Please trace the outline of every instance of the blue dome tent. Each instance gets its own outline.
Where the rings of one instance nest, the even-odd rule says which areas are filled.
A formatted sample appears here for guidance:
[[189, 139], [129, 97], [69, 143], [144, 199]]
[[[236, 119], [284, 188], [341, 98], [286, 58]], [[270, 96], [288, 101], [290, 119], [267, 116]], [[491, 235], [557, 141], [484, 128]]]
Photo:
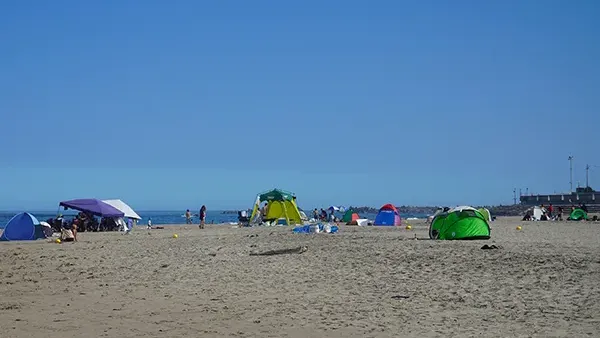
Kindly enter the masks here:
[[32, 214], [24, 212], [16, 215], [7, 223], [1, 236], [0, 237], [0, 241], [9, 241], [32, 240], [43, 238], [45, 238], [40, 222]]
[[401, 218], [398, 211], [394, 205], [390, 204], [385, 204], [387, 205], [382, 206], [377, 214], [373, 225], [378, 226], [401, 226]]

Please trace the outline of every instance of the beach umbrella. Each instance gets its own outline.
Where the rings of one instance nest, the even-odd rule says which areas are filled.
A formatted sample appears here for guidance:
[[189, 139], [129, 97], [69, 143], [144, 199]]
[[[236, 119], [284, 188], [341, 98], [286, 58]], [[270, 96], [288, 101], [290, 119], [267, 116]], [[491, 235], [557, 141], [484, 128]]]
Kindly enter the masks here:
[[63, 201], [59, 203], [59, 207], [61, 206], [65, 208], [65, 210], [70, 209], [86, 212], [92, 214], [96, 216], [105, 217], [124, 217], [124, 213], [111, 205], [97, 199], [77, 199], [75, 200]]
[[112, 206], [118, 210], [124, 213], [124, 217], [140, 220], [141, 218], [131, 207], [121, 200], [119, 199], [113, 199], [109, 200], [103, 200], [101, 201]]

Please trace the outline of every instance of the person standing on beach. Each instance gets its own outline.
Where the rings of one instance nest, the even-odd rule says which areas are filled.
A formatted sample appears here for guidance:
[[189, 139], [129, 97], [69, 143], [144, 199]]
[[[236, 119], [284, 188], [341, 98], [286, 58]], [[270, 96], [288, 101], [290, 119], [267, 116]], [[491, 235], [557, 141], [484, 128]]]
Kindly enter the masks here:
[[186, 220], [186, 224], [192, 224], [191, 215], [191, 213], [189, 209], [187, 209], [185, 214]]
[[321, 215], [320, 220], [325, 221], [326, 221], [328, 216], [327, 217], [327, 213], [322, 207], [321, 210]]
[[557, 219], [560, 221], [564, 220], [563, 219], [563, 210], [562, 206], [559, 206], [558, 208], [558, 212]]
[[267, 211], [267, 207], [268, 203], [266, 201], [265, 203], [262, 207], [261, 210], [261, 214], [262, 212], [263, 217], [266, 217]]
[[199, 227], [200, 229], [204, 229], [205, 225], [206, 217], [206, 207], [207, 206], [203, 205], [200, 210], [199, 213], [200, 223]]
[[129, 218], [128, 217], [127, 227], [125, 231], [125, 234], [127, 234], [131, 232], [133, 228], [133, 219]]

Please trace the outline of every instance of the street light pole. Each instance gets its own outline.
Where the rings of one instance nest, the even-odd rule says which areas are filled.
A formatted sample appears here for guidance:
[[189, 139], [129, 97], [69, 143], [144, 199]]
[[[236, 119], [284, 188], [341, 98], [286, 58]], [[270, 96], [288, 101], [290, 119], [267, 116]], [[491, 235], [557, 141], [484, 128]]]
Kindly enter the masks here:
[[586, 188], [590, 187], [589, 186], [589, 172], [590, 166], [588, 163], [586, 166]]
[[590, 187], [589, 182], [589, 173], [590, 169], [595, 168], [599, 168], [600, 166], [596, 165], [588, 165], [590, 164], [586, 165], [586, 188], [588, 188]]
[[573, 158], [574, 158], [571, 154], [568, 158], [568, 159], [570, 163], [570, 193], [574, 192], [573, 191]]

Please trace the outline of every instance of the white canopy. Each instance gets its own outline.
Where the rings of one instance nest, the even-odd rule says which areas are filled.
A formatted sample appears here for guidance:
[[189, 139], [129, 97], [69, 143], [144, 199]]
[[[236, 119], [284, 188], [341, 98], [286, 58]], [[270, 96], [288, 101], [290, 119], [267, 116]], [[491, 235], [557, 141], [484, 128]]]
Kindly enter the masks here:
[[140, 220], [141, 218], [131, 207], [124, 202], [119, 199], [114, 199], [110, 200], [105, 200], [101, 201], [112, 206], [120, 211], [124, 213], [124, 216], [130, 218]]
[[544, 212], [544, 210], [538, 206], [535, 206], [533, 210], [533, 216], [532, 216], [535, 221], [540, 221], [542, 216]]
[[447, 211], [450, 213], [458, 211], [459, 212], [465, 210], [470, 210], [474, 211], [478, 210], [470, 206], [459, 206]]

